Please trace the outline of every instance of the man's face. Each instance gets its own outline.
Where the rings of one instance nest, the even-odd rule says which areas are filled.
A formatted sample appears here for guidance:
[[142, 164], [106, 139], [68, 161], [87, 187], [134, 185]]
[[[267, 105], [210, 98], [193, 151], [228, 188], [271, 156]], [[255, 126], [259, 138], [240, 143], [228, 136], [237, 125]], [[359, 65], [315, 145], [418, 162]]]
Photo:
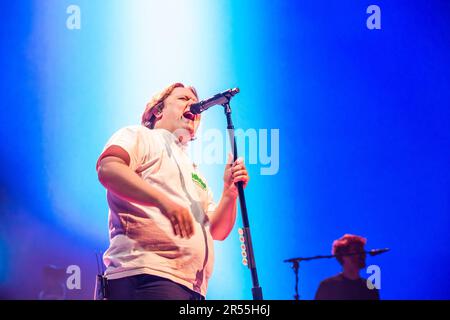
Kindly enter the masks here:
[[[343, 266], [346, 267], [359, 270], [365, 267], [366, 265], [366, 254], [364, 253], [365, 254], [353, 255], [343, 257], [343, 262], [344, 262]], [[364, 250], [364, 245], [362, 244], [356, 243], [350, 245], [348, 251], [349, 255], [351, 253], [363, 252]]]
[[165, 100], [161, 118], [156, 122], [155, 128], [163, 128], [168, 130], [173, 133], [179, 133], [183, 136], [185, 132], [191, 137], [193, 137], [200, 123], [200, 115], [195, 115], [190, 112], [190, 105], [198, 101], [194, 94], [189, 88], [177, 87], [172, 92]]

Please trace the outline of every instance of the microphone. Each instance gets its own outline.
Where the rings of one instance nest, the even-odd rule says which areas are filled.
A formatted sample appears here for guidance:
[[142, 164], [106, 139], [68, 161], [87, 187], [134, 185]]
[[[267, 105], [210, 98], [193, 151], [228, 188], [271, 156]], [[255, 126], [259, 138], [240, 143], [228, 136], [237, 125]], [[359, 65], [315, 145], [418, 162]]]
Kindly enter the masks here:
[[390, 250], [389, 248], [385, 248], [383, 249], [373, 249], [369, 251], [368, 252], [370, 256], [375, 256], [386, 252]]
[[239, 88], [232, 88], [217, 94], [212, 97], [209, 98], [198, 102], [193, 104], [190, 106], [190, 110], [192, 114], [199, 114], [211, 107], [215, 105], [223, 105], [229, 103], [232, 97], [238, 93], [240, 92]]

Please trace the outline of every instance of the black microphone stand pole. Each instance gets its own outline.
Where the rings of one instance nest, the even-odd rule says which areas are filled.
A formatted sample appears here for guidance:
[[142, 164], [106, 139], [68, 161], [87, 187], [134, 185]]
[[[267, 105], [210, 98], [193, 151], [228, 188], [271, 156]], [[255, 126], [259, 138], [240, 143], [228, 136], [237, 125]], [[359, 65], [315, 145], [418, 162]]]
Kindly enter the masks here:
[[[248, 266], [251, 272], [253, 286], [252, 290], [253, 300], [263, 300], [262, 288], [259, 285], [255, 259], [253, 249], [251, 238], [249, 222], [244, 192], [243, 184], [242, 180], [237, 183], [242, 219], [243, 223], [243, 234], [245, 241], [246, 250], [248, 261]], [[223, 104], [224, 110], [226, 116], [227, 122], [227, 130], [229, 135], [232, 151], [233, 149], [233, 162], [237, 160], [238, 156], [237, 151], [236, 140], [234, 132], [234, 126], [231, 117], [231, 108], [229, 102]]]

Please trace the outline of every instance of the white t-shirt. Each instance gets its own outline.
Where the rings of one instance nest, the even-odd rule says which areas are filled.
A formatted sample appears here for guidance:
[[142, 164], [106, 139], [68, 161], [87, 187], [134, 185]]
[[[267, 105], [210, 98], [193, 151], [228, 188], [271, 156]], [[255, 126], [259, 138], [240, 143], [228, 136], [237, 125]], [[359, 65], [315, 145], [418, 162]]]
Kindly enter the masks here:
[[136, 125], [120, 129], [109, 139], [103, 151], [113, 145], [121, 146], [130, 155], [130, 167], [145, 181], [161, 191], [161, 193], [189, 209], [194, 223], [194, 235], [189, 239], [175, 236], [170, 222], [157, 206], [145, 206], [124, 200], [107, 190], [107, 199], [109, 207], [109, 229], [110, 245], [104, 256], [104, 261], [107, 268], [105, 275], [110, 280], [140, 274], [151, 274], [169, 279], [203, 295], [206, 296], [208, 280], [212, 273], [214, 259], [213, 240], [210, 233], [208, 216], [215, 210], [212, 193], [209, 189], [205, 180], [196, 169], [196, 167], [185, 152], [185, 148], [180, 144], [172, 133], [164, 129], [149, 129], [144, 126]]

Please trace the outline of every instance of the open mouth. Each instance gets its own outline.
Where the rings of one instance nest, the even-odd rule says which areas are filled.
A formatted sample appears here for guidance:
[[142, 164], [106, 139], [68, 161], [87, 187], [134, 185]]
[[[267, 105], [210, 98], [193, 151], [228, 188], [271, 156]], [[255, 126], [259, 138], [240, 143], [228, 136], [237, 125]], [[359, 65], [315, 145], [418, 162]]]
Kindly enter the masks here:
[[189, 120], [193, 121], [195, 120], [195, 116], [192, 112], [188, 111], [187, 110], [184, 114], [183, 112], [183, 117]]

